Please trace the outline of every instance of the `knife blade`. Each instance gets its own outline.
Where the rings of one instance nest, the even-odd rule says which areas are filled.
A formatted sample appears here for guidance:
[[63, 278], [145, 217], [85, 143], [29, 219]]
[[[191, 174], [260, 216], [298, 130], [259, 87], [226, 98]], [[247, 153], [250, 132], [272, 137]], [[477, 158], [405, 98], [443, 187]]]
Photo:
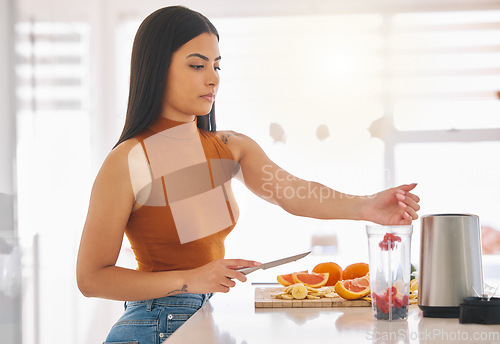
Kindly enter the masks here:
[[295, 261], [304, 257], [311, 253], [311, 251], [310, 251], [296, 255], [280, 259], [265, 263], [255, 267], [251, 267], [238, 269], [236, 269], [246, 275], [257, 270], [262, 269], [264, 270], [294, 261]]

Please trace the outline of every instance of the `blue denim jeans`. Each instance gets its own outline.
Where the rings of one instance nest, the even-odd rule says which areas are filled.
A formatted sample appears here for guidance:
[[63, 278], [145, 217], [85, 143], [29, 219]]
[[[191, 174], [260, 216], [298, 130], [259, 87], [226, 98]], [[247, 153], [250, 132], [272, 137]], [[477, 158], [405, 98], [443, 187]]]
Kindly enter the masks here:
[[167, 338], [186, 321], [204, 304], [208, 301], [212, 294], [197, 294], [185, 293], [161, 298], [142, 301], [130, 301], [125, 303], [125, 312], [115, 325], [112, 328], [104, 344], [112, 343], [115, 344], [158, 344], [163, 342]]

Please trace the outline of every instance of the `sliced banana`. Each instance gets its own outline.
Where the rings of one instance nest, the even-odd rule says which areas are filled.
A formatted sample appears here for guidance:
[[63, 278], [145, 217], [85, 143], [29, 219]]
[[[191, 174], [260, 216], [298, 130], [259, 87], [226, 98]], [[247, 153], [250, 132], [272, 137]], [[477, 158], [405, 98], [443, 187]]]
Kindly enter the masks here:
[[305, 297], [308, 299], [320, 299], [320, 297], [318, 296], [314, 296], [310, 294]]
[[297, 283], [286, 287], [284, 287], [282, 291], [276, 292], [271, 294], [271, 297], [287, 300], [291, 300], [296, 299], [300, 300], [305, 299], [310, 299], [333, 298], [339, 298], [340, 296], [334, 291], [334, 287], [328, 287], [314, 288], [306, 286], [301, 283]]
[[291, 293], [294, 299], [305, 299], [308, 293], [308, 291], [306, 287], [301, 283], [297, 283], [293, 285], [293, 287]]
[[409, 300], [409, 304], [413, 304], [417, 303], [418, 297], [418, 279], [416, 278], [410, 282], [410, 289]]
[[333, 292], [332, 292], [325, 294], [325, 297], [328, 298], [338, 298], [340, 297], [337, 293]]
[[413, 279], [410, 283], [410, 292], [413, 292], [418, 291], [418, 279], [414, 278], [416, 279]]

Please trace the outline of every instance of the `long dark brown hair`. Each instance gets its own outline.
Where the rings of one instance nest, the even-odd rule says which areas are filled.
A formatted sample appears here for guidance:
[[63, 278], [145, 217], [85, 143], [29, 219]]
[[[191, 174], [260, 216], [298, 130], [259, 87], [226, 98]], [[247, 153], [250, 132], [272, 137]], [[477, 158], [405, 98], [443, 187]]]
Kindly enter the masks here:
[[[203, 33], [215, 34], [219, 38], [218, 32], [214, 26], [206, 17], [199, 13], [182, 6], [169, 6], [158, 10], [149, 15], [141, 24], [136, 34], [132, 49], [130, 83], [129, 97], [125, 123], [122, 133], [115, 147], [124, 141], [133, 137], [151, 125], [157, 118], [161, 112], [162, 98], [165, 91], [167, 75], [173, 53], [187, 42]], [[213, 105], [209, 114], [202, 116], [197, 116], [197, 124], [198, 128], [210, 131], [216, 131], [215, 116], [215, 106]]]

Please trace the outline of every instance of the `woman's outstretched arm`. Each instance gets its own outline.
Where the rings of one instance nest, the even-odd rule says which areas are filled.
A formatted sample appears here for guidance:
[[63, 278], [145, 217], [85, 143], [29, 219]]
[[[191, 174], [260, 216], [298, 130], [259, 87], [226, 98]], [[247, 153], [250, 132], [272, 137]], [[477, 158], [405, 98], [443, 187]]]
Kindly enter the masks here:
[[364, 220], [386, 225], [393, 225], [408, 224], [418, 217], [416, 212], [420, 209], [418, 197], [410, 192], [417, 184], [403, 185], [383, 191], [373, 195], [359, 196], [345, 194], [316, 182], [304, 180], [294, 176], [271, 161], [258, 144], [247, 136], [232, 132], [220, 132], [219, 135], [232, 151], [241, 168], [241, 177], [245, 185], [258, 196], [281, 207], [285, 210], [295, 215], [323, 219], [341, 219]]

